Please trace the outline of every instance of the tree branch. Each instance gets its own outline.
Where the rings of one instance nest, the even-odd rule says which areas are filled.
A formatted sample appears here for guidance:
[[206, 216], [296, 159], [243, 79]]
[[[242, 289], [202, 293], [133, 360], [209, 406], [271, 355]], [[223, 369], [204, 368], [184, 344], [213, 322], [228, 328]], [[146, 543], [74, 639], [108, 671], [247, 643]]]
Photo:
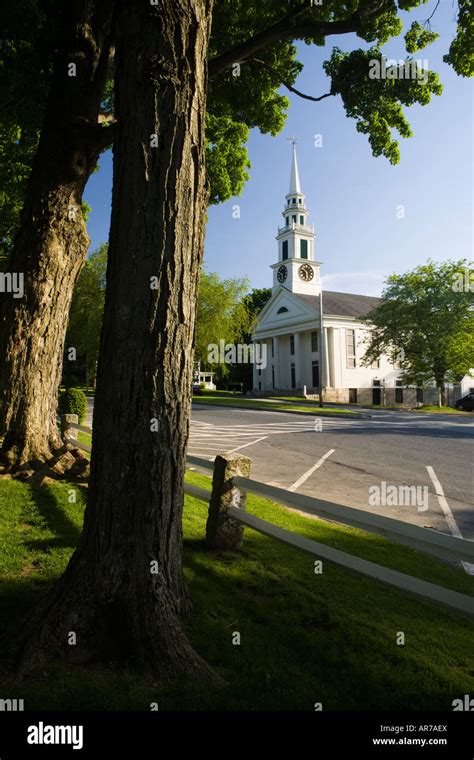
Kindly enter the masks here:
[[108, 122], [109, 126], [104, 126], [100, 124], [93, 124], [84, 120], [80, 120], [74, 124], [73, 128], [75, 136], [79, 145], [90, 151], [96, 151], [99, 153], [112, 146], [116, 136], [118, 123], [117, 121], [113, 121]]
[[209, 60], [209, 76], [213, 77], [238, 62], [242, 62], [261, 50], [279, 41], [289, 39], [302, 39], [312, 37], [321, 37], [344, 34], [359, 31], [364, 20], [379, 13], [390, 0], [368, 0], [347, 19], [336, 21], [319, 21], [301, 20], [301, 16], [311, 11], [311, 5], [287, 15], [279, 21], [245, 41], [236, 45], [225, 52]]
[[430, 21], [431, 19], [435, 14], [437, 10], [440, 3], [440, 0], [437, 0], [436, 6], [431, 14], [423, 23], [425, 25], [430, 26]]
[[257, 63], [276, 76], [284, 87], [285, 87], [291, 92], [304, 99], [309, 100], [315, 102], [319, 102], [324, 99], [333, 95], [334, 94], [330, 92], [318, 97], [316, 97], [303, 93], [286, 81], [282, 79], [278, 72], [272, 67], [263, 61], [254, 57], [253, 56], [251, 60]]

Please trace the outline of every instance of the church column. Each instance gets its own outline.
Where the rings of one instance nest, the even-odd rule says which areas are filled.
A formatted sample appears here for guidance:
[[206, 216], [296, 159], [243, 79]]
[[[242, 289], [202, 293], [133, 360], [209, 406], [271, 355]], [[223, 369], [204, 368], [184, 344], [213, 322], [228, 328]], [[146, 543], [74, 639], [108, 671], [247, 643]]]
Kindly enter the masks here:
[[329, 387], [334, 388], [335, 386], [335, 367], [334, 344], [334, 328], [328, 328], [328, 340], [327, 347], [328, 355], [329, 377]]
[[275, 389], [280, 389], [280, 352], [279, 337], [275, 335], [273, 339], [274, 343], [274, 355], [273, 359], [275, 379]]
[[[255, 362], [254, 361], [252, 366], [253, 374], [253, 390], [257, 390], [258, 392], [258, 384], [259, 380], [258, 376], [257, 367]], [[258, 341], [253, 341], [253, 354], [255, 358], [257, 350], [257, 348], [256, 350], [257, 342]]]
[[302, 363], [301, 340], [301, 334], [297, 332], [294, 333], [295, 351], [294, 359], [295, 367], [295, 378], [296, 382], [295, 384], [296, 388], [302, 388], [303, 384], [302, 379]]
[[322, 345], [322, 355], [321, 364], [323, 368], [323, 377], [322, 382], [325, 387], [332, 387], [331, 382], [330, 370], [329, 365], [329, 351], [328, 332], [328, 328], [324, 326], [322, 333], [322, 338], [324, 342]]

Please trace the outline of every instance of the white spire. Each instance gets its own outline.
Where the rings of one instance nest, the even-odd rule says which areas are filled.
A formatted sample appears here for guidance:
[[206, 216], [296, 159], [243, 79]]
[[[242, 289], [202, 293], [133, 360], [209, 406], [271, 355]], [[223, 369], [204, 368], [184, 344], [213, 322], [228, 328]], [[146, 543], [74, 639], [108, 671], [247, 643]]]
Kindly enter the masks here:
[[293, 140], [292, 145], [292, 162], [290, 179], [289, 194], [300, 194], [301, 190], [300, 183], [298, 167], [296, 155], [296, 142], [297, 141]]

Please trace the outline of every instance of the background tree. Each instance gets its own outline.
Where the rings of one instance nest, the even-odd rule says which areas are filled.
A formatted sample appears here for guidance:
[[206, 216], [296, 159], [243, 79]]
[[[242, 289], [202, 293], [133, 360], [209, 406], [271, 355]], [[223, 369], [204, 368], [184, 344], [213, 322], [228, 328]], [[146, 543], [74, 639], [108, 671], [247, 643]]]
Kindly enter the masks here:
[[218, 377], [223, 377], [229, 373], [229, 365], [213, 364], [208, 361], [209, 344], [218, 344], [222, 339], [227, 343], [233, 343], [240, 342], [248, 326], [248, 314], [242, 300], [248, 289], [248, 280], [244, 278], [237, 278], [221, 280], [218, 274], [202, 271], [200, 277], [196, 318], [195, 359], [200, 361], [202, 367], [216, 371]]
[[[272, 114], [281, 113], [275, 88], [283, 81], [278, 62], [281, 54], [292, 67], [283, 73], [294, 80], [299, 66], [295, 60], [294, 38], [324, 44], [324, 37], [354, 32], [365, 40], [383, 42], [401, 29], [396, 4], [387, 0], [347, 3], [339, 1], [316, 6], [305, 3], [268, 2], [224, 2], [217, 4], [209, 50], [212, 4], [207, 0], [162, 0], [156, 5], [130, 0], [117, 3], [115, 99], [117, 122], [111, 228], [104, 323], [101, 340], [94, 424], [91, 476], [83, 534], [64, 574], [46, 601], [23, 656], [23, 668], [69, 653], [67, 631], [76, 631], [75, 656], [133, 662], [162, 679], [180, 673], [212, 677], [208, 667], [193, 650], [182, 629], [179, 617], [190, 609], [182, 571], [182, 517], [186, 443], [188, 438], [196, 304], [209, 190], [205, 169], [205, 127], [208, 71], [213, 78], [211, 90], [217, 116], [249, 124], [262, 111], [272, 125]], [[397, 80], [379, 84], [374, 94], [384, 93], [371, 110], [361, 106], [369, 135], [379, 135], [375, 115], [379, 103], [382, 119], [390, 103], [399, 106]], [[424, 87], [416, 87], [413, 99], [427, 101], [437, 84], [432, 78]], [[247, 62], [240, 78], [233, 76], [235, 62]], [[369, 86], [359, 94], [363, 101], [370, 99], [375, 89]], [[334, 77], [345, 63], [334, 62]], [[157, 149], [150, 145], [151, 134], [157, 135]], [[346, 84], [340, 78], [337, 89], [346, 92]], [[404, 1], [401, 7], [413, 7], [419, 3]], [[159, 287], [149, 287], [155, 278]]]
[[402, 275], [390, 275], [382, 295], [382, 303], [368, 314], [365, 321], [373, 326], [364, 358], [365, 364], [370, 364], [385, 352], [393, 362], [400, 361], [404, 383], [422, 386], [434, 380], [438, 391], [438, 402], [441, 407], [445, 402], [445, 382], [457, 381], [474, 367], [474, 301], [468, 278], [464, 278], [468, 263], [464, 260], [439, 263], [430, 262]]
[[50, 56], [43, 42], [45, 34], [45, 15], [36, 0], [21, 0], [2, 4], [0, 11], [0, 27], [2, 31], [2, 44], [0, 48], [0, 206], [0, 260], [5, 265], [12, 247], [14, 237], [19, 225], [20, 212], [23, 205], [27, 183], [36, 150], [47, 91], [47, 79], [50, 68]]
[[[245, 322], [246, 326], [242, 336], [242, 342], [248, 344], [252, 344], [252, 333], [256, 325], [258, 315], [265, 305], [271, 296], [272, 288], [263, 288], [261, 289], [254, 289], [243, 298], [242, 305], [246, 313], [246, 317]], [[231, 367], [230, 372], [230, 379], [232, 382], [242, 384], [245, 391], [253, 388], [253, 365], [240, 363]]]
[[[75, 288], [71, 306], [65, 344], [65, 358], [64, 365], [66, 385], [71, 385], [69, 378], [72, 372], [76, 377], [80, 374], [85, 387], [94, 385], [99, 350], [100, 334], [102, 326], [105, 297], [107, 258], [108, 244], [103, 244], [88, 257], [82, 270]], [[77, 360], [73, 362], [68, 359], [68, 352], [70, 348], [75, 348]]]

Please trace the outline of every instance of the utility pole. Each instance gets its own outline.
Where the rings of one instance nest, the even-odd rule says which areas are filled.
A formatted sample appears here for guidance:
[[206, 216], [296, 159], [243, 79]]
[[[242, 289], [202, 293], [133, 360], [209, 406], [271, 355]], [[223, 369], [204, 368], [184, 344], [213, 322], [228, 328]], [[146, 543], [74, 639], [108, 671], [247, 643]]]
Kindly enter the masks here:
[[323, 408], [323, 373], [325, 370], [325, 346], [323, 322], [322, 288], [320, 289], [319, 300], [319, 310], [320, 332], [320, 338], [319, 355], [320, 359], [319, 376], [319, 407]]

